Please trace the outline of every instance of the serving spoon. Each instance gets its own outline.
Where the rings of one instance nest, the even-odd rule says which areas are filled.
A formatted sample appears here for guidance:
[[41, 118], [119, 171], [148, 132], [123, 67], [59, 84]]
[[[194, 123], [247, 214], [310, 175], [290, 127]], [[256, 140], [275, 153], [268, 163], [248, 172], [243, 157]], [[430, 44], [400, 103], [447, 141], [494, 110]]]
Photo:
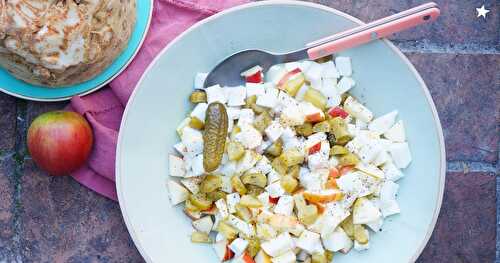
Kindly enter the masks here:
[[267, 71], [272, 65], [307, 59], [313, 60], [327, 56], [343, 50], [364, 44], [416, 26], [434, 21], [440, 15], [440, 11], [436, 3], [430, 2], [396, 14], [344, 31], [322, 39], [306, 44], [305, 48], [286, 53], [276, 53], [263, 50], [255, 49], [241, 51], [231, 55], [223, 60], [208, 74], [203, 86], [206, 88], [218, 84], [222, 86], [238, 86], [244, 84], [245, 80], [240, 75], [240, 73], [254, 66], [259, 65], [263, 71]]

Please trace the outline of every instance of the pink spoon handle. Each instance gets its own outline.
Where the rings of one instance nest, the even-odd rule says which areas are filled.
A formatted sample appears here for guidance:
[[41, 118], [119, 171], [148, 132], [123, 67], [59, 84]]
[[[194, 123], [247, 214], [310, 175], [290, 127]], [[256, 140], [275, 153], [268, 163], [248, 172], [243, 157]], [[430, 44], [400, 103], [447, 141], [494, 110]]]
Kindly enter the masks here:
[[[313, 60], [319, 58], [350, 48], [378, 39], [388, 36], [394, 33], [402, 31], [416, 26], [436, 20], [440, 13], [439, 8], [435, 7], [426, 9], [416, 13], [398, 18], [394, 20], [371, 27], [369, 26], [372, 24], [380, 23], [380, 21], [387, 20], [392, 17], [400, 15], [400, 13], [384, 19], [378, 20], [369, 24], [360, 26], [367, 29], [335, 40], [310, 48], [307, 52], [309, 56], [309, 59]], [[309, 45], [314, 45], [315, 43], [322, 42], [322, 39]], [[344, 34], [344, 35], [349, 32], [344, 32], [336, 35]], [[402, 13], [406, 13], [411, 10], [403, 11]], [[352, 29], [348, 31], [356, 31], [356, 29]]]

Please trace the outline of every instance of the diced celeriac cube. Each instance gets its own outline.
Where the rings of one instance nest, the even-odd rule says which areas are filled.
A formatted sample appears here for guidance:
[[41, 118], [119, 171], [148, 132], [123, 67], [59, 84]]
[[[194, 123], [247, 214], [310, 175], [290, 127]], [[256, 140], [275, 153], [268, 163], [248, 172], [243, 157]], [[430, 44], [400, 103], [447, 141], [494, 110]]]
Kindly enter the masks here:
[[173, 155], [169, 155], [169, 172], [170, 176], [177, 177], [185, 177], [186, 173], [185, 165], [183, 159], [177, 156]]
[[238, 121], [238, 126], [251, 125], [252, 125], [255, 119], [255, 115], [252, 109], [241, 109], [240, 114]]
[[323, 69], [322, 74], [322, 78], [334, 78], [336, 79], [340, 77], [340, 74], [337, 69], [333, 61], [330, 61], [320, 64], [321, 65]]
[[304, 230], [297, 241], [296, 246], [306, 251], [307, 253], [312, 254], [314, 253], [319, 243], [321, 245], [320, 235], [316, 233], [306, 230]]
[[191, 177], [200, 176], [204, 174], [205, 170], [204, 171], [203, 160], [203, 154], [198, 154], [193, 158], [191, 171], [192, 171]]
[[295, 263], [296, 261], [296, 254], [292, 251], [291, 250], [279, 256], [275, 257], [271, 259], [272, 263]]
[[275, 182], [279, 180], [280, 180], [281, 177], [278, 172], [277, 172], [273, 169], [272, 168], [270, 172], [269, 172], [267, 177], [268, 181], [268, 185], [270, 185]]
[[330, 251], [336, 252], [341, 250], [345, 250], [348, 251], [352, 248], [353, 244], [352, 240], [349, 237], [341, 227], [336, 227], [335, 230], [327, 235], [323, 236], [322, 237], [323, 244], [325, 248], [326, 249]]
[[373, 120], [368, 126], [369, 130], [376, 132], [379, 134], [382, 134], [388, 131], [394, 125], [396, 118], [399, 112], [395, 110], [388, 113]]
[[376, 166], [380, 166], [388, 162], [391, 162], [392, 160], [389, 154], [386, 150], [382, 150], [372, 162], [372, 164]]
[[247, 236], [251, 237], [255, 235], [255, 231], [254, 226], [232, 215], [229, 215], [228, 218], [227, 222], [243, 234]]
[[249, 242], [247, 240], [240, 238], [236, 238], [238, 239], [233, 240], [229, 246], [229, 247], [234, 253], [236, 258], [242, 255], [245, 251], [248, 246]]
[[383, 223], [383, 219], [381, 216], [379, 219], [372, 222], [369, 222], [365, 224], [367, 226], [375, 232], [381, 231]]
[[316, 170], [309, 173], [304, 172], [300, 172], [299, 177], [300, 183], [306, 190], [311, 191], [321, 191], [323, 187], [323, 186], [327, 180], [329, 175], [329, 170], [327, 169], [318, 169], [320, 170]]
[[271, 82], [275, 85], [278, 84], [278, 83], [287, 72], [287, 71], [283, 65], [274, 65], [268, 70], [265, 76], [266, 81]]
[[181, 142], [180, 142], [176, 144], [175, 143], [174, 147], [176, 151], [184, 156], [187, 155], [187, 149], [185, 145]]
[[276, 257], [281, 255], [286, 252], [293, 249], [294, 247], [293, 241], [289, 233], [285, 232], [274, 238], [268, 241], [261, 244], [261, 248], [265, 251], [264, 252], [272, 257]]
[[341, 78], [337, 85], [337, 90], [338, 94], [342, 94], [349, 91], [352, 88], [356, 85], [355, 81], [352, 78], [345, 76]]
[[337, 94], [335, 96], [329, 97], [328, 97], [326, 106], [329, 108], [338, 106], [340, 105], [342, 100], [341, 95]]
[[229, 87], [225, 88], [225, 91], [227, 95], [227, 102], [228, 106], [240, 106], [245, 105], [246, 93], [246, 88], [242, 86], [237, 86], [239, 87]]
[[292, 215], [294, 206], [294, 202], [293, 197], [288, 195], [284, 195], [283, 197], [282, 195], [278, 201], [278, 202], [274, 208], [274, 212], [277, 214], [280, 214], [288, 216]]
[[262, 142], [262, 134], [251, 125], [240, 125], [241, 132], [237, 134], [236, 133], [235, 139], [242, 144], [245, 148], [249, 149], [253, 149], [258, 147]]
[[261, 95], [260, 94], [257, 98], [256, 104], [263, 107], [272, 108], [276, 107], [278, 103], [278, 95], [279, 91], [276, 89], [272, 88], [270, 89], [266, 89], [266, 90], [265, 94]]
[[301, 125], [303, 124], [305, 120], [305, 116], [301, 111], [298, 105], [294, 104], [290, 104], [285, 107], [282, 111], [280, 118], [280, 123], [284, 125], [285, 126], [294, 126]]
[[310, 82], [312, 87], [316, 88], [320, 87], [321, 83], [321, 78], [323, 70], [323, 68], [320, 64], [315, 62], [311, 62], [309, 67], [305, 73], [304, 73], [306, 77]]
[[353, 223], [356, 224], [364, 224], [378, 220], [382, 215], [380, 211], [377, 206], [376, 206], [369, 200], [365, 198], [359, 198], [355, 203], [353, 209]]
[[267, 157], [263, 156], [257, 163], [255, 167], [258, 171], [264, 174], [267, 174], [271, 172], [272, 168], [272, 167]]
[[269, 201], [269, 197], [270, 197], [268, 192], [265, 191], [263, 192], [257, 196], [257, 198], [261, 203], [265, 209], [269, 208], [271, 205]]
[[396, 196], [399, 186], [395, 183], [391, 181], [387, 181], [382, 184], [382, 186], [380, 192], [380, 203], [379, 201], [380, 208], [384, 217], [390, 216], [391, 215], [400, 213], [400, 209], [398, 204], [396, 200]]
[[409, 167], [408, 166], [412, 160], [411, 154], [408, 143], [394, 143], [389, 147], [389, 151], [396, 167], [403, 169], [407, 167]]
[[193, 129], [189, 127], [185, 127], [183, 130], [182, 137], [181, 135], [182, 142], [186, 147], [187, 156], [194, 157], [194, 156], [203, 152], [203, 136], [201, 132], [197, 130]]
[[318, 152], [311, 155], [308, 155], [307, 158], [308, 168], [313, 171], [313, 170], [324, 169], [328, 169], [329, 167], [329, 161], [328, 157], [324, 155], [319, 152]]
[[279, 180], [275, 182], [271, 184], [270, 184], [265, 188], [268, 193], [269, 193], [270, 197], [275, 198], [283, 196], [285, 194], [285, 190], [282, 188], [280, 180]]
[[394, 142], [405, 142], [406, 139], [406, 135], [403, 121], [401, 120], [395, 124], [388, 130], [384, 133], [384, 137]]
[[254, 167], [256, 163], [260, 160], [261, 156], [259, 155], [255, 152], [251, 150], [246, 150], [245, 153], [240, 161], [238, 162], [237, 171], [238, 172], [242, 173]]
[[325, 218], [324, 216], [323, 226], [320, 233], [321, 235], [325, 235], [329, 233], [333, 230], [343, 221], [350, 215], [349, 207], [342, 202], [331, 202], [326, 205]]
[[232, 214], [236, 212], [236, 206], [240, 201], [240, 197], [239, 193], [231, 193], [226, 196], [228, 212]]
[[218, 214], [219, 212], [220, 218], [224, 219], [229, 216], [229, 213], [228, 208], [226, 202], [223, 198], [221, 198], [215, 202], [215, 204], [217, 208], [217, 212]]
[[229, 120], [234, 120], [239, 119], [241, 110], [239, 107], [226, 107], [226, 110], [228, 117]]
[[279, 121], [275, 120], [265, 129], [265, 134], [267, 135], [268, 139], [272, 141], [273, 142], [280, 138], [284, 130], [282, 125], [281, 125]]
[[356, 127], [360, 130], [364, 130], [367, 129], [368, 125], [367, 123], [362, 121], [363, 120], [357, 119], [356, 118], [355, 123]]
[[354, 98], [350, 96], [345, 100], [344, 104], [344, 108], [348, 113], [356, 118], [358, 118], [364, 122], [370, 122], [373, 118], [373, 113], [367, 108], [359, 102], [354, 99]]
[[394, 164], [392, 161], [388, 161], [390, 162], [386, 162], [382, 167], [382, 170], [385, 174], [387, 180], [394, 181], [396, 181], [403, 177], [404, 175]]
[[195, 117], [199, 120], [204, 123], [205, 121], [206, 110], [208, 106], [208, 104], [206, 103], [198, 103], [193, 110], [190, 115], [191, 117]]
[[359, 170], [377, 178], [382, 179], [384, 178], [384, 172], [377, 167], [373, 165], [370, 164], [358, 163], [355, 168]]
[[198, 73], [195, 75], [194, 82], [194, 89], [203, 89], [203, 86], [206, 79], [208, 75], [208, 73]]
[[335, 62], [336, 67], [340, 74], [340, 75], [345, 76], [350, 76], [352, 75], [352, 71], [351, 60], [349, 57], [344, 57], [338, 56], [340, 57], [336, 57]]
[[206, 88], [207, 100], [209, 104], [213, 102], [219, 102], [225, 104], [227, 101], [226, 93], [222, 87], [219, 86], [221, 85], [216, 85]]
[[237, 169], [238, 163], [235, 161], [230, 161], [225, 164], [220, 166], [219, 168], [219, 172], [226, 176], [226, 177], [231, 176], [237, 171]]
[[193, 227], [198, 231], [205, 233], [207, 233], [207, 234], [211, 232], [213, 226], [213, 222], [211, 216], [206, 216], [192, 222]]
[[263, 154], [268, 147], [272, 145], [272, 142], [268, 140], [263, 140], [261, 144], [256, 148], [255, 149], [256, 152], [260, 154]]
[[333, 97], [338, 95], [339, 94], [337, 91], [337, 81], [336, 79], [328, 78], [323, 78], [322, 83], [322, 85], [318, 88], [317, 89], [326, 97]]
[[185, 178], [180, 180], [181, 184], [186, 188], [192, 193], [195, 194], [199, 192], [199, 186], [203, 179], [202, 177], [192, 177], [190, 178]]
[[221, 262], [229, 260], [233, 256], [231, 251], [229, 249], [228, 245], [228, 241], [224, 239], [224, 240], [217, 241], [217, 242], [213, 244], [213, 248], [217, 256], [220, 261]]
[[338, 186], [343, 192], [352, 193], [357, 193], [363, 186], [361, 181], [357, 172], [349, 172], [336, 180]]
[[358, 241], [354, 241], [354, 249], [358, 251], [361, 251], [369, 249], [370, 245], [369, 247], [369, 242], [365, 244], [360, 244]]
[[364, 163], [368, 163], [373, 162], [373, 161], [380, 153], [383, 149], [378, 140], [372, 139], [370, 139], [366, 141], [366, 142], [359, 150], [355, 152]]
[[297, 104], [297, 101], [289, 95], [284, 91], [280, 91], [277, 99], [278, 101], [278, 106], [276, 106], [282, 109], [277, 112], [281, 112], [283, 108], [284, 108], [288, 105]]
[[189, 195], [189, 191], [185, 189], [185, 188], [175, 181], [171, 180], [168, 180], [168, 184], [167, 182], [169, 193], [169, 198], [172, 204], [172, 205], [176, 205], [185, 201], [186, 201]]
[[247, 98], [248, 98], [255, 95], [256, 96], [262, 95], [265, 94], [265, 86], [264, 84], [252, 83], [247, 83], [246, 86], [246, 94]]

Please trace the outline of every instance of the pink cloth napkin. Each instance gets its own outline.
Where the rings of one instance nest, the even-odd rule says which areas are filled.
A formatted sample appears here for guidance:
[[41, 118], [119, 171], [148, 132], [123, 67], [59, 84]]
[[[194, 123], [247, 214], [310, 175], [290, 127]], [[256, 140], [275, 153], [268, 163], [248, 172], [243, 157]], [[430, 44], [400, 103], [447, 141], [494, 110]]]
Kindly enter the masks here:
[[247, 2], [244, 0], [155, 0], [152, 20], [150, 29], [143, 46], [134, 60], [122, 74], [110, 83], [109, 87], [85, 97], [74, 97], [67, 109], [76, 111], [84, 115], [93, 127], [95, 141], [93, 151], [86, 165], [72, 174], [73, 178], [85, 186], [113, 200], [118, 200], [115, 188], [115, 153], [120, 123], [125, 106], [135, 86], [145, 69], [159, 52], [173, 39], [196, 22], [226, 8]]

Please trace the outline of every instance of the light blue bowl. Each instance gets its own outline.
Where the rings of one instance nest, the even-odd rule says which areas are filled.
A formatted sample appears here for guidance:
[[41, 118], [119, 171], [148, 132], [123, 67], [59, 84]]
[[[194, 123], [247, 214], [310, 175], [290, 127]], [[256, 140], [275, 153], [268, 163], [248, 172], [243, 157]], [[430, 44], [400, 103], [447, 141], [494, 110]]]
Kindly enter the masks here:
[[15, 78], [5, 70], [0, 67], [0, 91], [20, 98], [37, 101], [58, 101], [67, 100], [76, 95], [84, 95], [95, 91], [104, 86], [121, 73], [134, 58], [142, 44], [146, 36], [152, 16], [153, 4], [153, 0], [137, 0], [137, 19], [135, 27], [132, 33], [128, 44], [125, 50], [117, 57], [113, 63], [100, 74], [94, 78], [80, 84], [66, 87], [50, 88], [30, 84]]
[[[118, 144], [116, 168], [117, 174], [117, 190], [123, 215], [130, 233], [138, 249], [148, 262], [218, 262], [210, 246], [191, 244], [189, 238], [192, 228], [189, 221], [179, 207], [172, 208], [169, 204], [166, 186], [168, 175], [168, 156], [178, 139], [175, 128], [191, 109], [187, 98], [192, 90], [194, 73], [209, 71], [218, 61], [237, 51], [252, 48], [259, 48], [274, 51], [287, 51], [299, 48], [308, 42], [356, 26], [360, 21], [338, 11], [318, 5], [292, 1], [274, 1], [253, 3], [228, 10], [196, 24], [165, 48], [146, 72], [131, 98], [124, 115]], [[442, 200], [445, 175], [445, 154], [442, 132], [434, 104], [422, 79], [403, 54], [387, 41], [378, 41], [343, 53], [352, 58], [354, 73], [357, 85], [352, 93], [365, 103], [378, 115], [397, 109], [407, 128], [407, 135], [413, 155], [413, 163], [404, 171], [407, 176], [400, 181], [399, 201], [402, 213], [385, 221], [382, 232], [372, 235], [369, 250], [361, 252], [353, 251], [347, 255], [335, 255], [335, 263], [357, 262], [384, 263], [414, 262], [421, 253], [433, 230]]]

